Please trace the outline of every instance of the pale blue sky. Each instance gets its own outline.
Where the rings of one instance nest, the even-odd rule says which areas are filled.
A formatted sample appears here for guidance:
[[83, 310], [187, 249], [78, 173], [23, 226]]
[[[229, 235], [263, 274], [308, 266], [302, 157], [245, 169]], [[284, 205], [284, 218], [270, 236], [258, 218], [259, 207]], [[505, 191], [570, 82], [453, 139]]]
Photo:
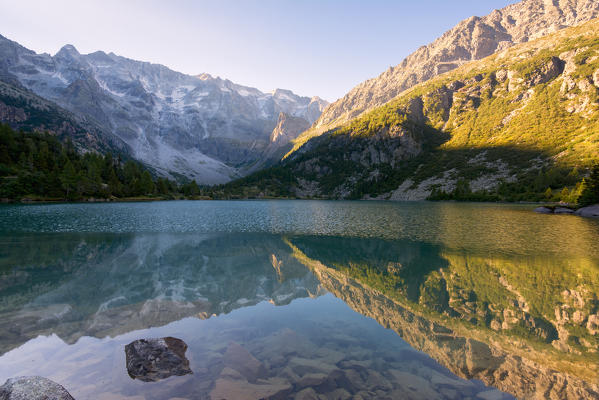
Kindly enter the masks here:
[[0, 0], [0, 34], [38, 52], [56, 53], [66, 43], [73, 44], [82, 54], [102, 50], [135, 59], [163, 64], [175, 70], [190, 74], [208, 73], [265, 91], [280, 88], [290, 89], [301, 95], [318, 95], [330, 101], [339, 98], [361, 81], [378, 75], [390, 66], [395, 65], [417, 48], [433, 40], [461, 20], [473, 15], [485, 15], [493, 10], [517, 2], [513, 0], [217, 0], [97, 0], [38, 0]]

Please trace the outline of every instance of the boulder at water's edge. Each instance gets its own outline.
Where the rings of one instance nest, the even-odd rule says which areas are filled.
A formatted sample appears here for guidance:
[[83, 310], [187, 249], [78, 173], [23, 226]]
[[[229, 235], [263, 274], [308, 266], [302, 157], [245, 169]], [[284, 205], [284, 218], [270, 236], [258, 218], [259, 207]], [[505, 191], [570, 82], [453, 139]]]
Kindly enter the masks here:
[[28, 377], [17, 377], [8, 379], [4, 385], [0, 386], [0, 400], [74, 400], [67, 390], [59, 384], [43, 377], [37, 376], [30, 376]]
[[589, 206], [578, 209], [575, 213], [577, 215], [585, 217], [599, 217], [599, 204]]

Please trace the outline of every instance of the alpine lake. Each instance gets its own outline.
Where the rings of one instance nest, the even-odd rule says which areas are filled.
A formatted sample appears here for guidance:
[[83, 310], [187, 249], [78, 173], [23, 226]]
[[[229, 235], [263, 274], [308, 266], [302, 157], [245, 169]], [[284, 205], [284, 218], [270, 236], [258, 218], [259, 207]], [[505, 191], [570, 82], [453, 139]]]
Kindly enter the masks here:
[[[138, 203], [1, 205], [0, 213], [0, 384], [10, 377], [40, 375], [63, 385], [75, 399], [481, 399], [599, 399], [599, 221], [568, 215], [541, 215], [531, 212], [535, 206], [438, 202], [271, 201], [183, 201]], [[134, 372], [124, 348], [135, 340], [171, 337], [183, 341], [179, 366]]]

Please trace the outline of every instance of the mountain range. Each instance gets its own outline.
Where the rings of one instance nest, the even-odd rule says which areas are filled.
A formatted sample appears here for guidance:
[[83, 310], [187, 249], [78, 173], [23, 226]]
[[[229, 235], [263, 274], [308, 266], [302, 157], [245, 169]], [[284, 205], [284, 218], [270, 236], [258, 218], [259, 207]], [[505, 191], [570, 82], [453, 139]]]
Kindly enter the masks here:
[[572, 186], [599, 157], [594, 129], [597, 118], [597, 23], [592, 21], [599, 16], [599, 3], [593, 0], [524, 0], [484, 16], [465, 19], [431, 43], [419, 49], [376, 78], [363, 82], [331, 105], [317, 97], [301, 97], [282, 89], [267, 93], [205, 74], [190, 77], [163, 66], [137, 61], [101, 51], [84, 55], [68, 44], [55, 55], [38, 54], [0, 36], [0, 120], [22, 129], [47, 130], [72, 139], [81, 151], [114, 151], [141, 161], [158, 175], [208, 184], [232, 183], [216, 190], [217, 196], [275, 196], [415, 200], [474, 192], [482, 199], [507, 200], [537, 200], [541, 193]]
[[[361, 107], [352, 108], [358, 116], [340, 116], [324, 128], [320, 125], [338, 103], [329, 106], [312, 128], [300, 135], [281, 165], [251, 176], [225, 188], [219, 195], [240, 195], [238, 187], [243, 187], [243, 196], [275, 196], [366, 199], [423, 200], [427, 198], [508, 201], [553, 199], [553, 191], [575, 186], [591, 165], [599, 160], [599, 150], [597, 133], [599, 116], [599, 19], [592, 19], [572, 27], [563, 27], [569, 21], [574, 23], [597, 15], [599, 4], [581, 0], [569, 2], [559, 12], [530, 17], [531, 27], [522, 26], [520, 31], [536, 32], [538, 20], [547, 20], [541, 25], [555, 32], [530, 40], [514, 45], [491, 46], [496, 52], [480, 60], [462, 61], [455, 68], [419, 83], [391, 84], [399, 94], [390, 101], [361, 113]], [[537, 1], [527, 0], [490, 15], [530, 11]], [[444, 40], [457, 44], [465, 31], [456, 28], [443, 35]], [[482, 44], [480, 39], [472, 39], [473, 49]], [[471, 19], [476, 26], [489, 18]], [[458, 25], [466, 28], [470, 25], [465, 22]]]
[[[285, 132], [281, 135], [282, 120], [294, 118], [307, 127], [316, 120], [327, 102], [317, 97], [302, 97], [282, 88], [267, 93], [207, 74], [192, 76], [173, 71], [164, 66], [137, 61], [99, 51], [89, 54], [81, 54], [71, 45], [67, 45], [54, 55], [38, 54], [0, 36], [0, 79], [14, 92], [21, 92], [22, 97], [40, 97], [55, 104], [50, 108], [65, 110], [92, 125], [88, 131], [107, 147], [116, 147], [155, 170], [160, 175], [172, 178], [183, 176], [205, 184], [223, 183], [269, 162], [265, 154], [278, 155], [295, 136]], [[13, 115], [21, 115], [21, 120], [32, 113], [12, 98], [4, 96], [0, 105], [0, 110], [5, 109], [3, 120], [15, 123]], [[276, 127], [276, 140], [270, 140]], [[106, 145], [114, 141], [116, 146]]]
[[499, 10], [495, 10], [487, 16], [479, 17], [474, 16], [462, 21], [433, 42], [420, 48], [408, 56], [399, 64], [390, 68], [377, 77], [360, 83], [344, 96], [327, 107], [314, 125], [312, 134], [335, 127], [377, 106], [383, 105], [407, 89], [474, 60], [478, 60], [506, 49], [516, 44], [530, 41], [570, 26], [574, 26], [599, 16], [599, 3], [593, 0], [525, 0]]

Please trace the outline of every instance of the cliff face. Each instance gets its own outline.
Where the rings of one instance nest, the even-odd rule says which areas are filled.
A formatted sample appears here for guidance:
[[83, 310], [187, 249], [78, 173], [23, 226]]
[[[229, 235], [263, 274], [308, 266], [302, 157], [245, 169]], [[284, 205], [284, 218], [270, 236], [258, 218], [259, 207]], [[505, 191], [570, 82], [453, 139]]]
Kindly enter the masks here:
[[315, 130], [322, 132], [359, 115], [365, 111], [387, 102], [405, 90], [435, 76], [454, 69], [472, 60], [478, 60], [517, 44], [532, 40], [566, 27], [573, 26], [599, 17], [599, 3], [593, 0], [525, 0], [495, 11], [485, 17], [471, 17], [461, 22], [432, 43], [422, 47], [407, 57], [398, 65], [389, 69], [376, 78], [361, 83], [340, 99], [329, 105], [313, 126]]
[[278, 119], [277, 123], [270, 136], [270, 143], [278, 146], [287, 144], [297, 137], [298, 135], [309, 127], [309, 123], [306, 119], [297, 117], [281, 112]]

